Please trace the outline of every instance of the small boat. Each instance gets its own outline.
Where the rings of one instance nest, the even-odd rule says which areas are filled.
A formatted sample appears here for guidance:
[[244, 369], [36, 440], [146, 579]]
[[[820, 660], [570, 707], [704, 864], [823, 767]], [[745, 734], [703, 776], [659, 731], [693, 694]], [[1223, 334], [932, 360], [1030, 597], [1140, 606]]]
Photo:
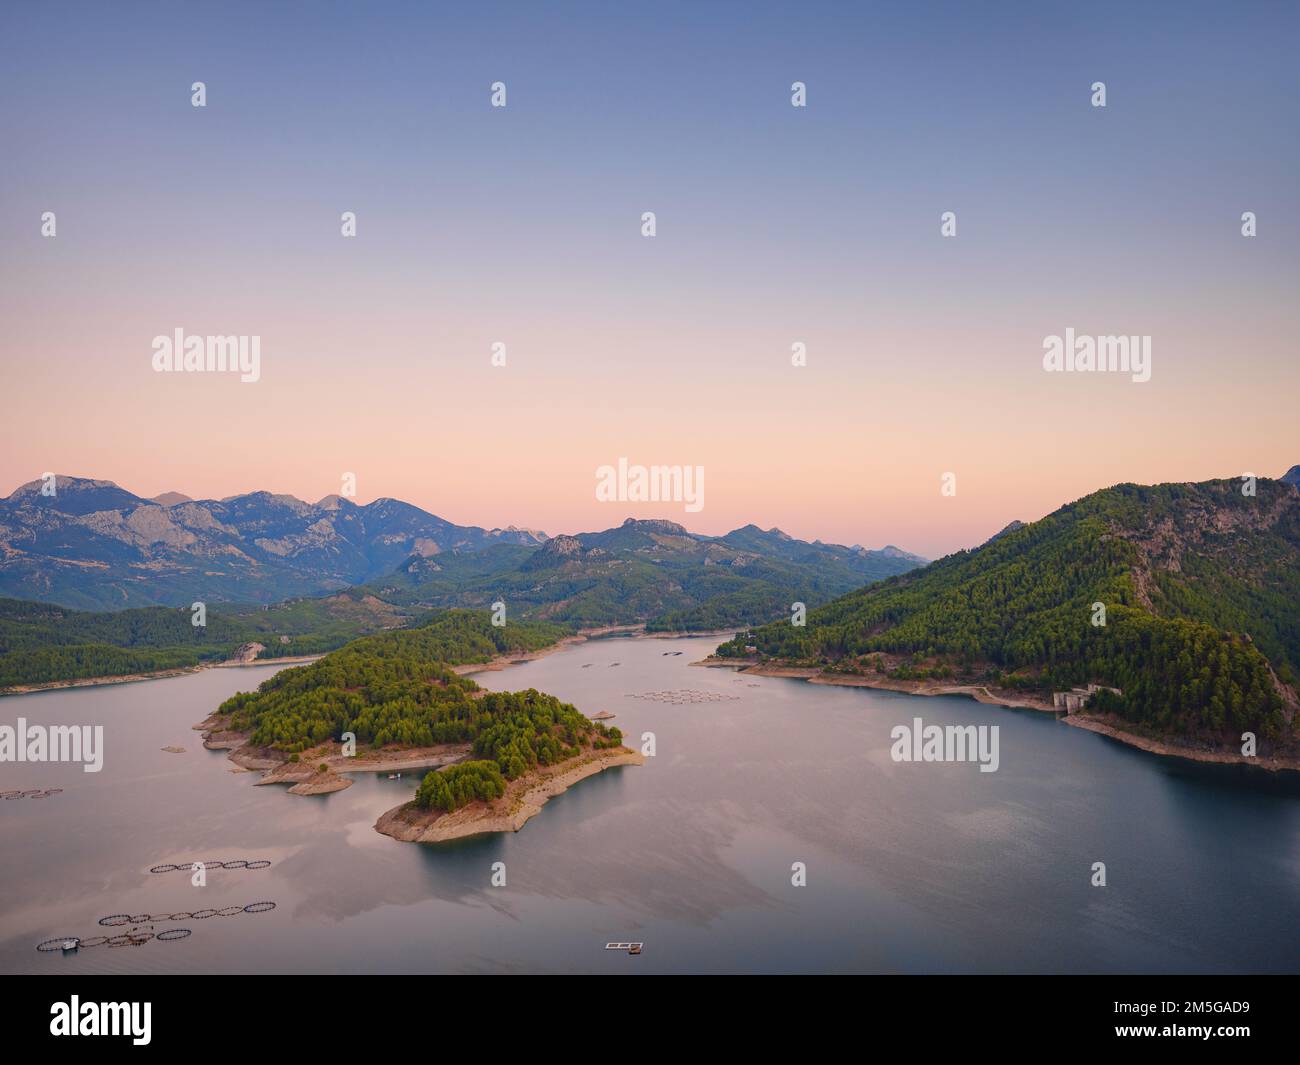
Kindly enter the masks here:
[[392, 780], [401, 778], [401, 772], [394, 774], [389, 774], [388, 779]]

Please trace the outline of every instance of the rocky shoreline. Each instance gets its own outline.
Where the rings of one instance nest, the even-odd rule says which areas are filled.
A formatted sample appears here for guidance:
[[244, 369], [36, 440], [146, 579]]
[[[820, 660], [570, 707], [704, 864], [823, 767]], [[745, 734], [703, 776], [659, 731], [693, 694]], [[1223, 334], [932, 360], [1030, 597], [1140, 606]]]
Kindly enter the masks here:
[[1167, 757], [1181, 758], [1206, 763], [1232, 765], [1248, 765], [1273, 772], [1286, 771], [1300, 772], [1300, 758], [1265, 756], [1249, 757], [1236, 752], [1186, 747], [1139, 735], [1116, 726], [1114, 720], [1076, 712], [1062, 718], [1065, 724], [1097, 733], [1150, 753]]
[[282, 752], [249, 746], [250, 733], [225, 729], [227, 722], [214, 714], [192, 727], [203, 734], [203, 746], [209, 750], [229, 750], [228, 760], [243, 770], [263, 772], [256, 785], [287, 784], [289, 793], [296, 795], [318, 795], [342, 790], [354, 783], [347, 774], [367, 772], [398, 772], [410, 769], [440, 768], [467, 759], [471, 752], [470, 744], [446, 744], [429, 747], [371, 751], [359, 756], [348, 756], [342, 753], [341, 745], [333, 740], [303, 753], [293, 762]]
[[380, 833], [406, 842], [435, 843], [485, 834], [519, 831], [551, 799], [563, 793], [582, 780], [615, 766], [644, 764], [646, 756], [627, 748], [622, 747], [603, 751], [587, 752], [555, 766], [543, 767], [510, 783], [504, 796], [492, 802], [476, 802], [451, 812], [421, 810], [413, 801], [405, 803], [382, 814], [373, 827]]
[[[239, 770], [262, 773], [254, 785], [288, 784], [288, 794], [303, 796], [329, 794], [352, 786], [351, 774], [363, 772], [398, 772], [411, 769], [438, 769], [471, 758], [470, 744], [445, 744], [431, 747], [370, 751], [358, 756], [345, 756], [337, 742], [329, 741], [303, 753], [293, 762], [283, 752], [250, 746], [251, 733], [229, 729], [229, 720], [215, 713], [191, 727], [202, 734], [205, 749], [229, 751], [228, 758]], [[586, 752], [558, 766], [543, 767], [510, 783], [506, 796], [492, 804], [476, 803], [449, 814], [422, 812], [410, 801], [385, 813], [375, 825], [376, 830], [393, 838], [432, 842], [479, 834], [518, 830], [550, 800], [581, 780], [616, 765], [643, 764], [646, 758], [624, 746], [611, 750]], [[590, 633], [580, 633], [533, 652], [498, 655], [486, 662], [457, 665], [452, 670], [462, 675], [503, 669], [509, 665], [539, 659], [590, 639]]]
[[[587, 752], [556, 766], [542, 767], [510, 783], [506, 795], [492, 803], [475, 803], [449, 814], [419, 810], [411, 800], [385, 813], [375, 824], [376, 830], [393, 838], [419, 842], [438, 842], [472, 835], [519, 830], [545, 803], [585, 778], [618, 765], [643, 765], [646, 757], [625, 747]], [[365, 772], [398, 772], [411, 769], [437, 769], [469, 759], [473, 751], [470, 744], [449, 744], [432, 747], [376, 751], [350, 757], [343, 754], [338, 743], [331, 741], [303, 754], [293, 763], [280, 752], [249, 746], [249, 734], [221, 728], [225, 721], [214, 715], [192, 727], [203, 733], [205, 749], [229, 751], [228, 759], [243, 770], [263, 773], [255, 785], [286, 784], [289, 794], [302, 796], [326, 794], [345, 789], [353, 784], [350, 774]]]
[[1124, 728], [1122, 720], [1113, 716], [1102, 717], [1080, 712], [1066, 714], [1042, 698], [980, 685], [917, 680], [902, 680], [881, 676], [826, 673], [818, 668], [771, 665], [755, 659], [724, 659], [711, 657], [691, 664], [711, 668], [731, 668], [748, 675], [804, 680], [809, 683], [850, 687], [864, 687], [920, 696], [963, 695], [985, 704], [1054, 714], [1066, 724], [1091, 731], [1153, 754], [1207, 763], [1247, 765], [1271, 771], [1300, 771], [1300, 758], [1273, 756], [1250, 757], [1234, 752], [1188, 746], [1144, 736]]

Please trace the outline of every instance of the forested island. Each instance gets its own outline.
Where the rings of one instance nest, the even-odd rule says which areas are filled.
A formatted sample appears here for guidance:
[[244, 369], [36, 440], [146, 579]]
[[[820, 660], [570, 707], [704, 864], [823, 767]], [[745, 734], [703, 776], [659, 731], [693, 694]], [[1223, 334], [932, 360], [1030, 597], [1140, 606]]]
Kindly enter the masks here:
[[[225, 701], [203, 725], [209, 747], [232, 749], [236, 764], [267, 771], [261, 783], [290, 783], [298, 794], [313, 794], [348, 786], [341, 773], [383, 768], [445, 766], [427, 773], [413, 801], [386, 815], [380, 822], [400, 825], [388, 834], [403, 838], [442, 839], [518, 826], [541, 805], [538, 797], [610, 765], [640, 763], [641, 756], [623, 747], [620, 730], [589, 719], [571, 705], [536, 690], [504, 693], [486, 691], [455, 668], [490, 662], [498, 656], [535, 653], [558, 646], [567, 636], [564, 628], [534, 621], [494, 627], [487, 613], [453, 609], [419, 627], [359, 639], [309, 665], [280, 672], [250, 693], [240, 693]], [[349, 754], [344, 745], [346, 733], [355, 738], [355, 753]], [[457, 813], [454, 831], [438, 820]]]
[[1032, 524], [1011, 529], [984, 545], [855, 592], [809, 612], [805, 628], [779, 622], [751, 630], [718, 648], [717, 661], [750, 662], [767, 671], [792, 668], [819, 679], [927, 691], [973, 686], [994, 700], [1053, 708], [1052, 694], [1086, 684], [1098, 685], [1079, 718], [1188, 752], [1239, 753], [1245, 732], [1256, 736], [1259, 756], [1296, 760], [1296, 682], [1300, 659], [1300, 495], [1290, 483], [1260, 479], [1256, 495], [1244, 495], [1237, 480], [1153, 486], [1121, 485], [1092, 494]]

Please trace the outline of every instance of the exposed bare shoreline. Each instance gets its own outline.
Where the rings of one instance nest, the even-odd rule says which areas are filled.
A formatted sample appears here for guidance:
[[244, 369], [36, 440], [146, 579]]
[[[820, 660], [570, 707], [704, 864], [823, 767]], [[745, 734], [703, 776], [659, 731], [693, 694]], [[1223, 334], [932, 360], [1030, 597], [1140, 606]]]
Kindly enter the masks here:
[[490, 803], [476, 802], [449, 813], [421, 810], [410, 801], [381, 814], [374, 827], [380, 833], [402, 841], [425, 843], [435, 843], [485, 834], [519, 831], [550, 799], [562, 794], [581, 780], [615, 766], [644, 764], [646, 756], [624, 747], [587, 753], [554, 766], [546, 767], [510, 783], [504, 796]]
[[358, 756], [345, 755], [340, 744], [332, 740], [301, 753], [297, 761], [292, 761], [281, 751], [250, 746], [250, 733], [229, 729], [229, 719], [215, 712], [192, 728], [203, 734], [203, 746], [209, 750], [227, 750], [229, 760], [242, 770], [262, 772], [257, 785], [288, 784], [290, 794], [313, 795], [339, 791], [351, 786], [352, 780], [346, 774], [369, 772], [398, 772], [409, 769], [438, 768], [463, 760], [470, 755], [470, 744], [446, 744], [419, 748], [383, 749]]
[[1066, 724], [1103, 735], [1152, 754], [1207, 763], [1246, 765], [1271, 771], [1300, 771], [1300, 758], [1269, 756], [1248, 757], [1238, 753], [1189, 747], [1143, 736], [1120, 727], [1115, 717], [1104, 718], [1079, 712], [1065, 714], [1041, 698], [980, 685], [914, 680], [904, 680], [853, 674], [827, 674], [818, 669], [763, 664], [756, 659], [720, 659], [708, 658], [692, 664], [705, 667], [732, 668], [743, 674], [802, 680], [815, 684], [872, 688], [919, 696], [964, 695], [984, 704], [1052, 713]]
[[[260, 771], [262, 775], [255, 785], [287, 784], [290, 795], [319, 795], [347, 789], [353, 783], [350, 774], [369, 772], [398, 772], [410, 769], [441, 768], [470, 758], [470, 744], [447, 744], [430, 747], [372, 751], [360, 756], [346, 756], [337, 742], [329, 741], [301, 754], [293, 763], [281, 752], [249, 746], [250, 733], [230, 730], [229, 720], [214, 712], [192, 728], [202, 733], [205, 749], [230, 751], [227, 758], [243, 771]], [[644, 756], [626, 747], [588, 752], [559, 765], [541, 768], [511, 783], [505, 797], [490, 804], [476, 803], [447, 815], [419, 811], [410, 801], [385, 813], [375, 825], [376, 830], [397, 839], [433, 842], [474, 835], [518, 830], [549, 800], [585, 778], [615, 765], [644, 764]], [[588, 630], [533, 652], [498, 655], [483, 663], [466, 663], [452, 668], [461, 675], [500, 670], [509, 665], [539, 659], [611, 630]]]
[[1064, 723], [1103, 735], [1148, 752], [1162, 756], [1182, 758], [1205, 763], [1247, 765], [1275, 772], [1284, 771], [1300, 772], [1300, 758], [1268, 757], [1261, 756], [1249, 757], [1231, 752], [1192, 749], [1163, 742], [1129, 732], [1094, 716], [1074, 713], [1063, 718]]
[[149, 672], [98, 677], [69, 679], [0, 688], [0, 695], [17, 695], [49, 690], [128, 683], [167, 678], [195, 673], [212, 668], [240, 668], [281, 664], [298, 664], [318, 660], [324, 653], [309, 655], [247, 660], [233, 659]]
[[[246, 660], [238, 658], [155, 671], [129, 674], [59, 680], [0, 688], [0, 696], [27, 694], [42, 691], [137, 682], [174, 677], [198, 672], [211, 668], [239, 668], [280, 664], [299, 664], [314, 661], [324, 656], [324, 652], [319, 654]], [[665, 639], [735, 634], [733, 629], [697, 632], [646, 632], [643, 625], [607, 626], [581, 630], [575, 635], [563, 638], [556, 644], [536, 652], [498, 656], [486, 663], [477, 663], [454, 667], [454, 671], [463, 674], [499, 670], [510, 664], [542, 657], [572, 644], [617, 633], [628, 633], [630, 638]]]
[[467, 663], [451, 667], [453, 672], [460, 675], [470, 675], [476, 673], [498, 671], [512, 665], [536, 660], [586, 641], [589, 637], [582, 633], [565, 637], [556, 643], [535, 651], [497, 655], [483, 663]]
[[[587, 752], [559, 765], [541, 768], [510, 783], [505, 797], [492, 803], [475, 803], [449, 814], [423, 812], [408, 801], [382, 815], [374, 828], [401, 841], [435, 842], [481, 834], [518, 830], [550, 800], [585, 778], [617, 765], [644, 764], [644, 756], [626, 747]], [[409, 769], [440, 768], [468, 759], [472, 751], [470, 744], [445, 744], [431, 747], [373, 751], [361, 756], [345, 756], [338, 742], [330, 741], [302, 754], [297, 762], [290, 762], [281, 752], [249, 747], [249, 734], [222, 728], [229, 722], [215, 714], [192, 727], [203, 732], [205, 749], [229, 751], [228, 759], [246, 771], [263, 771], [256, 785], [287, 784], [292, 795], [320, 795], [345, 789], [353, 784], [350, 774], [365, 772], [398, 772]]]

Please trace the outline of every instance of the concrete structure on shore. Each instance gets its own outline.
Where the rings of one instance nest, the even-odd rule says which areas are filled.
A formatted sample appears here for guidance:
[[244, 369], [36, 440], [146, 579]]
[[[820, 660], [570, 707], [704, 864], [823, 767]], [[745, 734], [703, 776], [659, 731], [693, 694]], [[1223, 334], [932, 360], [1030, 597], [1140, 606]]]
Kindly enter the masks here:
[[1083, 709], [1090, 697], [1100, 691], [1109, 691], [1122, 696], [1122, 690], [1090, 683], [1084, 688], [1075, 688], [1067, 692], [1053, 692], [1052, 699], [1054, 708], [1064, 710], [1067, 714]]

